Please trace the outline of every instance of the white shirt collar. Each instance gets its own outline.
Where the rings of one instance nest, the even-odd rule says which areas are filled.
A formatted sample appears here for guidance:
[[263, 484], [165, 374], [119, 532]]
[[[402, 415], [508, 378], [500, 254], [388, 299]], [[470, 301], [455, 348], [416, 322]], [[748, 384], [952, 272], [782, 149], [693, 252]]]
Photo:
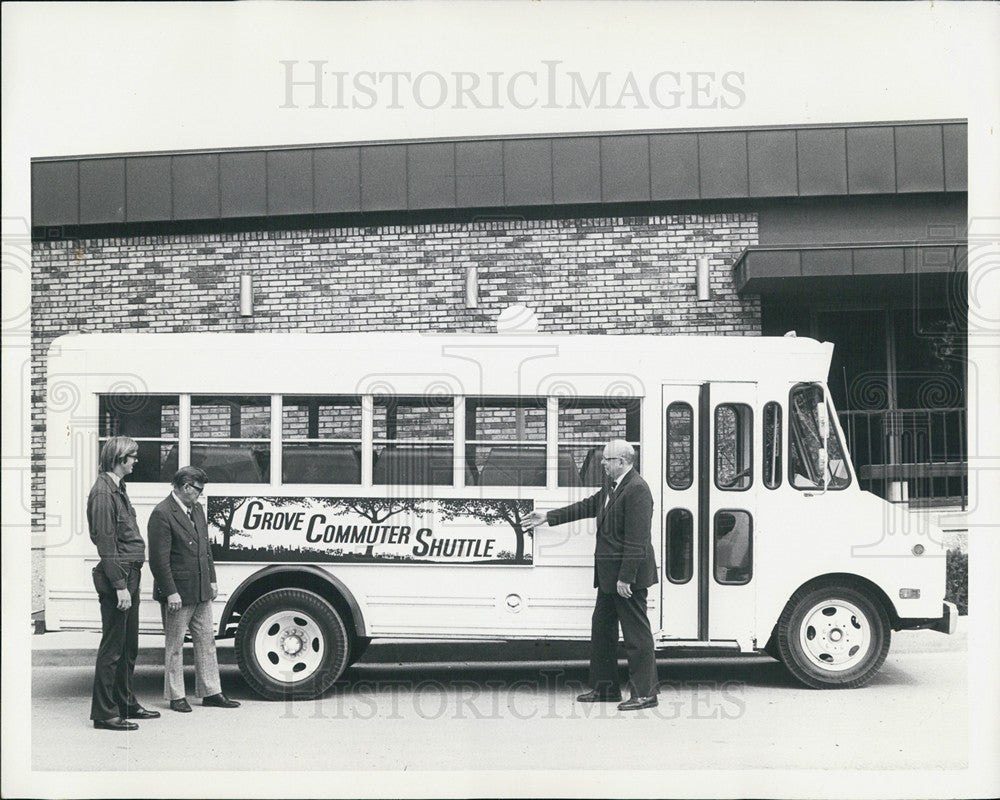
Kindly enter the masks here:
[[121, 477], [113, 472], [109, 471], [104, 474], [109, 476], [117, 487], [119, 487], [121, 482]]
[[184, 504], [180, 497], [176, 493], [176, 492], [172, 490], [171, 495], [177, 504], [181, 507], [182, 511], [186, 514], [190, 514], [193, 510], [193, 508], [190, 508]]
[[615, 482], [613, 487], [613, 491], [617, 491], [617, 490], [625, 476], [632, 470], [632, 466], [630, 464], [626, 469], [619, 477]]

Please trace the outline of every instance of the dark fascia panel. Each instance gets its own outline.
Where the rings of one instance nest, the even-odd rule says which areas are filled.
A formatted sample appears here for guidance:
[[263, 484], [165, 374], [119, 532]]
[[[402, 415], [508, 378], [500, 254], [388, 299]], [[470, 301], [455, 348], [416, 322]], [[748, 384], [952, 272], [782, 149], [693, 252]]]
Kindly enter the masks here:
[[799, 196], [842, 195], [847, 194], [847, 168], [846, 131], [842, 128], [801, 130], [797, 133], [799, 189]]
[[267, 212], [267, 166], [266, 151], [226, 153], [220, 154], [220, 209], [222, 218], [236, 218], [265, 216]]
[[603, 202], [626, 202], [647, 201], [651, 199], [650, 184], [650, 161], [648, 136], [643, 135], [636, 136], [609, 136], [600, 138], [600, 154], [602, 197]]
[[219, 154], [213, 153], [202, 154], [180, 154], [173, 157], [171, 173], [172, 177], [173, 220], [217, 219], [220, 215]]
[[308, 214], [314, 212], [314, 181], [313, 150], [278, 150], [267, 153], [266, 167], [267, 179], [267, 213], [274, 216]]
[[554, 140], [552, 149], [553, 165], [553, 192], [555, 205], [599, 203], [601, 199], [601, 173], [600, 140], [595, 137], [573, 137]]
[[894, 128], [896, 143], [895, 151], [898, 190], [904, 192], [931, 192], [944, 191], [944, 148], [942, 126], [897, 126]]
[[408, 194], [407, 209], [455, 208], [456, 204], [455, 161], [455, 144], [451, 142], [416, 144], [408, 146]]
[[548, 205], [553, 203], [552, 178], [552, 141], [548, 139], [519, 139], [503, 141], [503, 150], [505, 185], [505, 205], [512, 206]]
[[966, 124], [944, 124], [942, 128], [945, 160], [944, 169], [946, 191], [953, 192], [966, 192], [968, 188], [968, 141]]
[[848, 189], [851, 194], [892, 194], [896, 191], [895, 153], [893, 129], [888, 127], [867, 127], [847, 130], [847, 172]]
[[651, 192], [653, 201], [667, 201], [691, 199], [701, 199], [701, 191], [699, 173], [699, 133], [672, 133], [649, 136], [650, 150]]
[[32, 186], [32, 214], [34, 226], [44, 225], [57, 226], [79, 224], [79, 160], [36, 162], [31, 164]]
[[379, 211], [405, 209], [407, 205], [407, 147], [403, 145], [380, 145], [361, 147], [361, 211]]
[[172, 219], [171, 156], [152, 156], [126, 159], [126, 200], [127, 218], [129, 222], [141, 222]]
[[903, 275], [925, 275], [963, 273], [967, 271], [967, 251], [965, 243], [956, 241], [938, 243], [872, 244], [788, 247], [750, 246], [743, 251], [732, 267], [733, 283], [738, 294], [775, 292], [791, 288], [790, 283], [820, 278], [873, 278]]
[[796, 196], [798, 189], [798, 180], [796, 158], [796, 133], [791, 130], [778, 130], [774, 131], [752, 131], [747, 135], [749, 191], [750, 197], [787, 197]]
[[481, 208], [502, 206], [504, 197], [504, 168], [502, 142], [498, 140], [458, 142], [455, 144], [456, 200], [458, 208]]
[[747, 139], [744, 132], [699, 133], [699, 158], [702, 198], [744, 198], [749, 196]]
[[112, 158], [80, 162], [80, 225], [125, 222], [125, 158]]
[[361, 148], [356, 147], [340, 148], [331, 147], [315, 149], [313, 153], [314, 175], [314, 211], [321, 214], [328, 213], [353, 213], [361, 210]]
[[720, 130], [674, 131], [384, 143], [43, 159], [32, 161], [32, 227], [183, 221], [419, 210], [497, 208], [504, 206], [570, 206], [596, 204], [967, 191], [967, 124], [958, 121]]

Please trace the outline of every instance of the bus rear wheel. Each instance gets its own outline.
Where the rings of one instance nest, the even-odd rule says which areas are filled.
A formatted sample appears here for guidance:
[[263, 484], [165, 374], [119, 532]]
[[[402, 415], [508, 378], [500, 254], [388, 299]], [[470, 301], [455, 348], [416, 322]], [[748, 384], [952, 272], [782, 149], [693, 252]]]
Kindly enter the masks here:
[[312, 699], [322, 694], [340, 677], [347, 665], [349, 654], [349, 640], [346, 628], [337, 610], [327, 601], [315, 593], [299, 589], [282, 589], [265, 594], [252, 603], [242, 615], [235, 639], [236, 657], [242, 676], [259, 695], [271, 700]]
[[782, 613], [777, 626], [777, 639], [782, 661], [797, 680], [812, 688], [858, 688], [869, 682], [883, 664], [889, 648], [891, 635], [888, 617], [882, 605], [858, 586], [833, 583], [802, 587], [793, 594]]

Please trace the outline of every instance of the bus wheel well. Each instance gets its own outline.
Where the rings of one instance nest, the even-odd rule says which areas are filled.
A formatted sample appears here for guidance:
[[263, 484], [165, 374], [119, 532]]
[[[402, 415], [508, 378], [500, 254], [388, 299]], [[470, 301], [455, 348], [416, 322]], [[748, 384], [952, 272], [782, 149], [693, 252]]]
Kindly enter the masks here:
[[802, 590], [808, 590], [820, 586], [844, 586], [856, 589], [866, 594], [874, 601], [879, 603], [885, 611], [893, 630], [898, 630], [899, 618], [891, 601], [882, 589], [870, 580], [851, 573], [830, 573], [812, 579], [798, 587], [792, 594]]
[[240, 588], [239, 593], [229, 608], [230, 614], [224, 624], [226, 629], [230, 629], [252, 603], [264, 595], [276, 590], [287, 589], [300, 589], [313, 592], [331, 604], [338, 612], [352, 640], [363, 638], [363, 626], [359, 632], [354, 609], [342, 590], [332, 582], [321, 575], [311, 571], [294, 569], [269, 572], [248, 583]]

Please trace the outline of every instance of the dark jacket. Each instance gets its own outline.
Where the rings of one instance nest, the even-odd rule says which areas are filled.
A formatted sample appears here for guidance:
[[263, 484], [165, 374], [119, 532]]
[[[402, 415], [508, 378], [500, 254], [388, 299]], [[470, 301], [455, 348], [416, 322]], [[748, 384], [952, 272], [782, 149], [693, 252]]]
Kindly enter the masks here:
[[656, 584], [658, 579], [651, 539], [651, 525], [653, 502], [649, 486], [633, 468], [622, 479], [617, 491], [613, 493], [606, 508], [605, 499], [611, 491], [610, 484], [591, 496], [571, 505], [547, 512], [547, 523], [552, 526], [590, 517], [596, 518], [597, 526], [595, 553], [594, 586], [606, 593], [616, 593], [616, 581], [646, 587]]
[[179, 593], [184, 606], [212, 600], [211, 584], [217, 581], [209, 540], [206, 519], [199, 503], [193, 506], [194, 523], [171, 494], [158, 504], [151, 514], [148, 525], [149, 561], [154, 578], [153, 597], [162, 602], [171, 594]]
[[127, 564], [145, 561], [145, 543], [138, 528], [135, 511], [129, 500], [123, 483], [116, 484], [110, 474], [101, 472], [88, 496], [87, 515], [90, 537], [95, 544], [101, 559], [100, 567], [115, 589], [126, 589]]

